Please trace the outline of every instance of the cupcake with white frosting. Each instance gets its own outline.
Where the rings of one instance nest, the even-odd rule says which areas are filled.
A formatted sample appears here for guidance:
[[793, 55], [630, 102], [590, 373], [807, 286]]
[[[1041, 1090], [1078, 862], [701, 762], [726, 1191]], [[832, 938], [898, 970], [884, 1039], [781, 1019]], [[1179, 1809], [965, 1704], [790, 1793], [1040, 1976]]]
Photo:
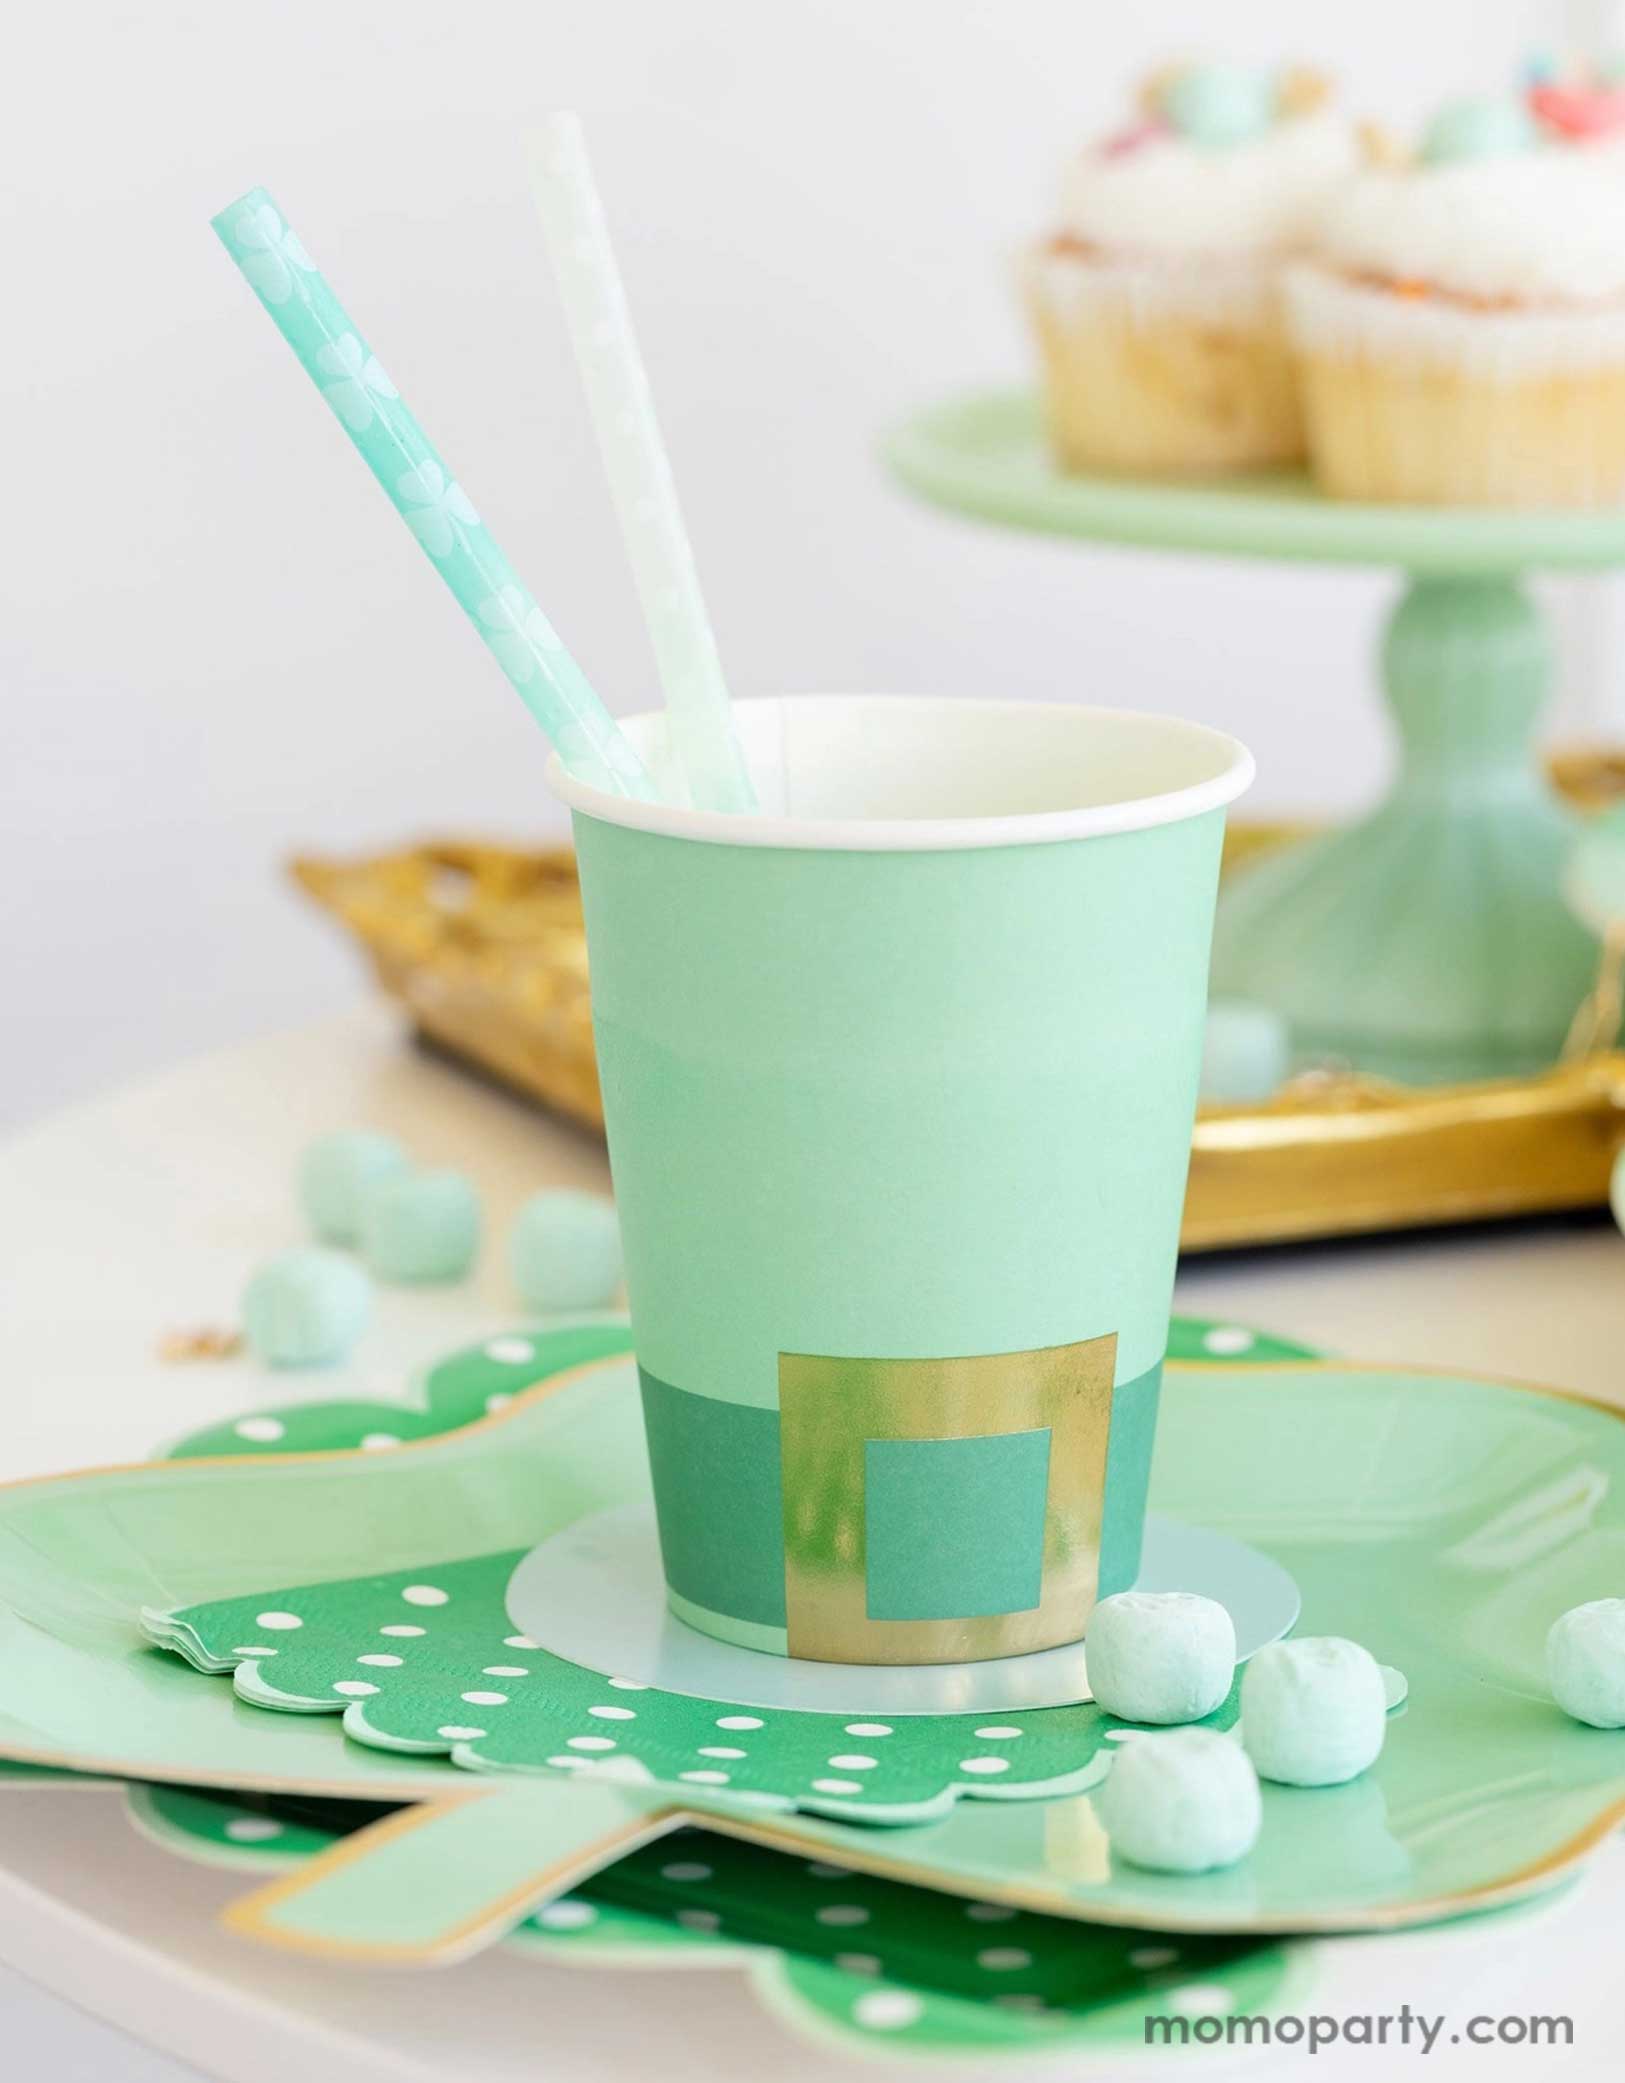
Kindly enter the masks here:
[[1316, 74], [1209, 65], [1169, 69], [1147, 84], [1138, 121], [1085, 151], [1067, 172], [1057, 228], [1027, 259], [1024, 285], [1042, 353], [1052, 444], [1063, 467], [1081, 471], [1177, 474], [1241, 469], [1289, 461], [1302, 454], [1302, 420], [1279, 294], [1282, 264], [1312, 247], [1324, 209], [1359, 161], [1353, 126], [1330, 107], [1328, 85]]
[[1520, 101], [1459, 103], [1436, 116], [1415, 159], [1371, 165], [1351, 183], [1327, 217], [1318, 258], [1291, 271], [1288, 288], [1313, 469], [1332, 495], [1367, 501], [1471, 506], [1596, 507], [1625, 501], [1625, 168], [1617, 154], [1569, 141]]

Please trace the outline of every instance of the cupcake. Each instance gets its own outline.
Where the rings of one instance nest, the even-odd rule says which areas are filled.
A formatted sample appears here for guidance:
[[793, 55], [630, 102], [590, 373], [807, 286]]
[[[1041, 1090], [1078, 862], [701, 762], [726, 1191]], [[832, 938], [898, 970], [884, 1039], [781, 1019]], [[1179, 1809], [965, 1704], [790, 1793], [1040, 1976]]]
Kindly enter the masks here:
[[1176, 474], [1231, 470], [1291, 461], [1302, 454], [1301, 415], [1278, 289], [1282, 262], [1309, 249], [1329, 197], [1358, 164], [1353, 126], [1330, 108], [1327, 84], [1316, 75], [1213, 65], [1170, 69], [1147, 83], [1139, 120], [1083, 153], [1068, 172], [1057, 230], [1027, 258], [1024, 289], [1042, 354], [1052, 444], [1063, 467], [1078, 471]]
[[1518, 507], [1601, 507], [1625, 501], [1625, 159], [1609, 148], [1601, 117], [1582, 123], [1572, 95], [1557, 103], [1537, 88], [1528, 100], [1458, 103], [1437, 115], [1414, 159], [1390, 151], [1355, 177], [1326, 217], [1319, 256], [1289, 272], [1288, 299], [1313, 469], [1333, 496], [1379, 502]]

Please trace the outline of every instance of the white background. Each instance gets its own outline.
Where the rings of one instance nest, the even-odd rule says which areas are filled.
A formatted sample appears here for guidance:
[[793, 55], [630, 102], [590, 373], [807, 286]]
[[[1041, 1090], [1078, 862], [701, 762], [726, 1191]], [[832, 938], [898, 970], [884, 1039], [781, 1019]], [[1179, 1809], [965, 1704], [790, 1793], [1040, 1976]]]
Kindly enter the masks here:
[[[1407, 121], [1446, 93], [1500, 84], [1563, 8], [1518, 0], [809, 0], [283, 0], [270, 5], [50, 0], [9, 22], [0, 88], [0, 578], [1, 1112], [22, 1115], [182, 1052], [313, 1014], [356, 988], [349, 952], [285, 891], [278, 865], [293, 847], [357, 849], [441, 830], [539, 836], [560, 823], [542, 785], [542, 742], [213, 239], [208, 217], [249, 185], [267, 184], [613, 707], [647, 702], [651, 673], [522, 174], [522, 126], [550, 104], [584, 109], [735, 690], [850, 688], [1071, 696], [1179, 710], [1233, 725], [1261, 754], [1255, 807], [1353, 803], [1376, 788], [1386, 748], [1365, 680], [1385, 579], [1166, 560], [997, 536], [913, 506], [887, 485], [873, 458], [877, 434], [921, 402], [1027, 366], [1009, 287], [1011, 252], [1044, 220], [1062, 156], [1120, 110], [1129, 78], [1167, 53], [1301, 54], [1333, 68], [1356, 104]], [[1567, 682], [1553, 724], [1573, 734], [1612, 706], [1598, 622], [1570, 593]]]

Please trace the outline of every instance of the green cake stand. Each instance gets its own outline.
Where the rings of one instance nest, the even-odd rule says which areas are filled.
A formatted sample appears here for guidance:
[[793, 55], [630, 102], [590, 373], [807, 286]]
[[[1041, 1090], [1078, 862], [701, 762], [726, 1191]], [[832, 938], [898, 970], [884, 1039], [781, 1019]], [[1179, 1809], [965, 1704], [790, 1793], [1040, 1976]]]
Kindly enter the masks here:
[[1300, 471], [1174, 483], [1062, 475], [1050, 459], [1036, 399], [1006, 391], [976, 395], [924, 413], [889, 438], [886, 459], [903, 484], [934, 503], [1005, 526], [1117, 545], [1295, 562], [1399, 568], [1405, 582], [1382, 643], [1382, 679], [1399, 746], [1398, 774], [1385, 801], [1354, 824], [1271, 852], [1227, 880], [1215, 936], [1214, 993], [1268, 1004], [1286, 1017], [1299, 1063], [1337, 1059], [1408, 1084], [1523, 1075], [1550, 1066], [1595, 975], [1599, 949], [1563, 905], [1558, 880], [1574, 821], [1534, 758], [1534, 732], [1550, 674], [1549, 633], [1525, 583], [1529, 574], [1625, 567], [1625, 513], [1474, 511], [1356, 505], [1327, 500]]

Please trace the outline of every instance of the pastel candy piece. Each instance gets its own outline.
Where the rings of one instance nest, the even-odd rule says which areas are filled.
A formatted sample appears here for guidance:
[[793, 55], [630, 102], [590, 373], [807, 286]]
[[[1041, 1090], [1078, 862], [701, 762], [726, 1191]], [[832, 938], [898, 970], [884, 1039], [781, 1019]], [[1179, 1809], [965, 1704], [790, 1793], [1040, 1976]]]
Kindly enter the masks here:
[[1600, 1729], [1625, 1728], [1625, 1598], [1602, 1598], [1570, 1608], [1554, 1622], [1547, 1636], [1546, 1653], [1549, 1684], [1557, 1705], [1570, 1717]]
[[1232, 1865], [1251, 1851], [1260, 1830], [1261, 1800], [1256, 1769], [1232, 1734], [1203, 1728], [1187, 1728], [1137, 1736], [1118, 1746], [1095, 1804], [1114, 1857], [1154, 1871], [1192, 1874]]
[[1563, 893], [1568, 906], [1582, 922], [1600, 935], [1625, 921], [1625, 805], [1593, 816], [1570, 845], [1563, 873]]
[[1255, 1653], [1247, 1667], [1241, 1688], [1241, 1728], [1244, 1744], [1262, 1778], [1297, 1786], [1326, 1786], [1344, 1783], [1366, 1769], [1379, 1756], [1386, 1733], [1387, 1689], [1381, 1668], [1362, 1646], [1341, 1637], [1305, 1637], [1271, 1644]]
[[366, 1327], [371, 1311], [372, 1286], [365, 1273], [350, 1260], [332, 1251], [304, 1248], [283, 1253], [260, 1266], [250, 1278], [242, 1299], [243, 1329], [249, 1347], [258, 1359], [271, 1367], [303, 1367], [330, 1364], [346, 1356]]
[[368, 1191], [363, 1202], [361, 1242], [366, 1264], [380, 1279], [399, 1284], [430, 1284], [457, 1281], [469, 1271], [477, 1251], [481, 1214], [476, 1193], [468, 1178], [453, 1171], [415, 1172], [383, 1180]]
[[406, 1151], [391, 1137], [370, 1131], [346, 1130], [325, 1134], [306, 1148], [298, 1163], [297, 1188], [301, 1208], [315, 1235], [327, 1243], [353, 1244], [360, 1236], [362, 1202], [368, 1189], [383, 1179], [406, 1172], [409, 1162]]
[[1199, 1088], [1204, 1099], [1233, 1103], [1266, 1099], [1276, 1092], [1286, 1077], [1289, 1049], [1286, 1024], [1272, 1008], [1241, 1000], [1215, 1000], [1209, 1004], [1204, 1034]]
[[1214, 148], [1240, 144], [1267, 132], [1275, 121], [1276, 85], [1271, 74], [1229, 63], [1183, 67], [1160, 88], [1159, 111], [1179, 134], [1197, 145]]
[[1132, 156], [1153, 142], [1168, 135], [1168, 126], [1159, 119], [1151, 119], [1134, 124], [1118, 131], [1105, 139], [1099, 148], [1102, 157], [1109, 160]]
[[1275, 103], [1279, 114], [1291, 116], [1305, 116], [1327, 105], [1333, 97], [1335, 84], [1331, 77], [1313, 67], [1295, 66], [1287, 69], [1281, 76], [1276, 86]]
[[510, 1261], [515, 1283], [527, 1307], [539, 1312], [607, 1307], [616, 1297], [622, 1281], [622, 1254], [618, 1222], [613, 1203], [603, 1196], [578, 1191], [554, 1190], [537, 1194], [520, 1209], [510, 1240]]
[[1530, 105], [1545, 124], [1567, 139], [1583, 139], [1607, 135], [1625, 123], [1625, 96], [1618, 84], [1600, 85], [1555, 83], [1537, 86], [1530, 95]]
[[1109, 1596], [1096, 1605], [1089, 1619], [1085, 1649], [1089, 1685], [1097, 1706], [1125, 1721], [1165, 1725], [1200, 1720], [1221, 1705], [1231, 1688], [1236, 1662], [1236, 1639], [1232, 1618], [1224, 1606], [1206, 1597], [1182, 1592], [1159, 1593], [1130, 1591]]
[[1456, 101], [1440, 109], [1428, 125], [1422, 141], [1421, 156], [1426, 165], [1440, 165], [1515, 155], [1535, 148], [1540, 142], [1540, 130], [1522, 103], [1508, 96]]

